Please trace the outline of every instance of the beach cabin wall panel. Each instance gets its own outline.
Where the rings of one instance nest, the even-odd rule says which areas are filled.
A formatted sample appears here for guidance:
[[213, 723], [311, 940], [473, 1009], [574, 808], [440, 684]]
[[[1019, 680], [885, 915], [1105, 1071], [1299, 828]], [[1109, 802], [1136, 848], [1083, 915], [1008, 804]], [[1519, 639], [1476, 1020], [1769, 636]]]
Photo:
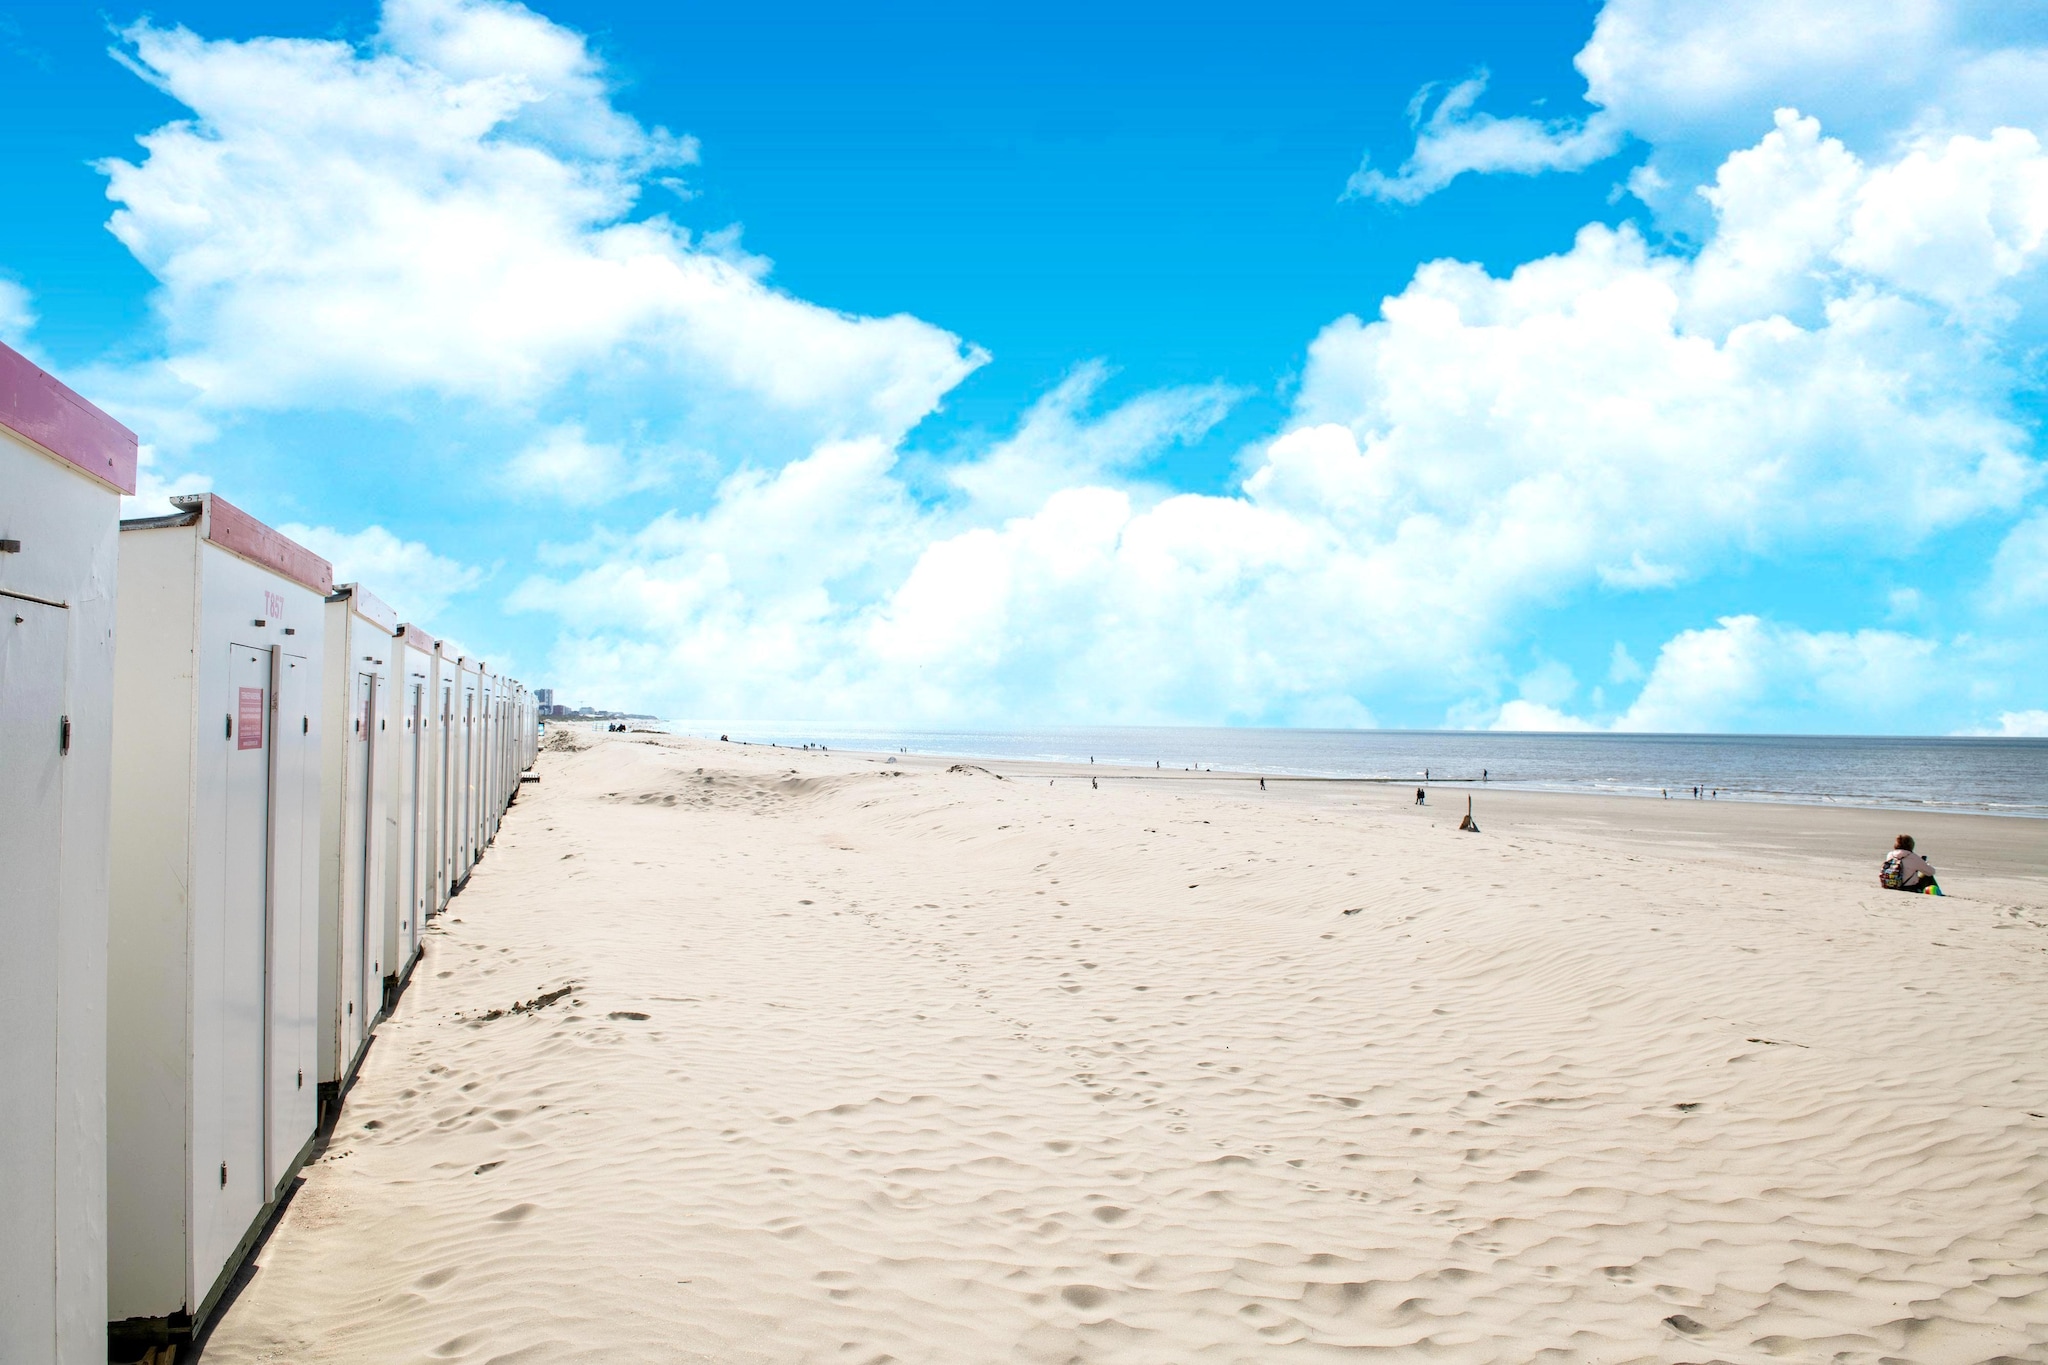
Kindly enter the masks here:
[[17, 546], [0, 552], [0, 877], [0, 1074], [0, 1360], [98, 1364], [105, 1359], [105, 1001], [113, 669], [120, 494], [134, 490], [136, 437], [11, 349], [0, 345], [0, 538]]
[[482, 794], [477, 835], [480, 851], [488, 846], [494, 837], [499, 803], [501, 764], [499, 758], [499, 741], [502, 731], [500, 710], [502, 679], [484, 670], [480, 679], [482, 700], [480, 709], [484, 718], [484, 731], [481, 739], [482, 757]]
[[326, 739], [322, 755], [323, 789], [320, 849], [319, 1081], [330, 1096], [353, 1073], [382, 1005], [388, 900], [385, 867], [396, 818], [388, 795], [385, 769], [396, 757], [395, 614], [358, 584], [339, 586], [325, 606], [329, 647], [323, 682]]
[[504, 802], [504, 763], [503, 742], [505, 730], [504, 701], [507, 683], [504, 677], [494, 674], [489, 677], [490, 700], [488, 706], [489, 728], [486, 769], [488, 781], [488, 794], [485, 803], [483, 828], [480, 836], [486, 846], [494, 840]]
[[436, 649], [436, 686], [439, 699], [439, 722], [437, 730], [437, 791], [435, 811], [435, 843], [438, 862], [437, 909], [446, 907], [457, 878], [456, 792], [459, 778], [457, 712], [460, 690], [456, 659], [444, 651]]
[[414, 625], [401, 626], [395, 642], [399, 666], [398, 710], [394, 761], [388, 768], [394, 823], [393, 846], [387, 856], [389, 909], [386, 916], [384, 960], [388, 980], [401, 980], [416, 956], [422, 923], [430, 909], [433, 883], [432, 812], [434, 797], [433, 732], [437, 703], [434, 688], [434, 642]]
[[478, 664], [476, 685], [475, 770], [475, 793], [470, 812], [472, 852], [472, 865], [483, 860], [489, 841], [489, 809], [492, 798], [491, 747], [493, 728], [491, 721], [494, 679], [485, 665]]
[[[113, 880], [107, 1051], [109, 1283], [104, 1312], [116, 1322], [205, 1316], [313, 1138], [315, 999], [317, 770], [321, 738], [315, 681], [321, 667], [326, 564], [209, 494], [188, 502], [186, 516], [127, 523], [122, 533], [123, 589], [116, 671], [114, 834], [120, 853]], [[270, 557], [292, 572], [247, 558], [227, 545]]]
[[456, 885], [461, 885], [476, 860], [479, 800], [479, 745], [482, 729], [479, 707], [480, 700], [478, 668], [475, 662], [466, 658], [460, 661], [458, 672], [459, 764], [457, 814], [458, 839]]
[[427, 920], [446, 904], [446, 859], [442, 849], [445, 836], [443, 813], [445, 799], [446, 709], [444, 699], [446, 658], [437, 640], [428, 652], [427, 729], [423, 762], [425, 788], [422, 797], [423, 862], [422, 877], [424, 904], [414, 926], [415, 934], [423, 934]]

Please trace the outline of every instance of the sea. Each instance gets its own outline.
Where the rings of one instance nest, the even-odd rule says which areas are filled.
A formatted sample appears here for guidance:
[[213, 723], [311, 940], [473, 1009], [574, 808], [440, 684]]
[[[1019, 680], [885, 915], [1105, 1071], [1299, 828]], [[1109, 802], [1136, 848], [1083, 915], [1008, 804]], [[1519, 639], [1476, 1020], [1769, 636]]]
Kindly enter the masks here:
[[1004, 730], [884, 728], [823, 724], [732, 727], [678, 720], [663, 726], [677, 733], [750, 742], [970, 759], [1088, 762], [1172, 769], [1451, 785], [1486, 784], [1521, 789], [1690, 798], [1695, 785], [1716, 799], [1962, 812], [2048, 819], [2048, 739], [1987, 737], [1881, 737], [1757, 735], [1557, 734], [1408, 730], [1335, 730], [1232, 727], [1125, 727]]

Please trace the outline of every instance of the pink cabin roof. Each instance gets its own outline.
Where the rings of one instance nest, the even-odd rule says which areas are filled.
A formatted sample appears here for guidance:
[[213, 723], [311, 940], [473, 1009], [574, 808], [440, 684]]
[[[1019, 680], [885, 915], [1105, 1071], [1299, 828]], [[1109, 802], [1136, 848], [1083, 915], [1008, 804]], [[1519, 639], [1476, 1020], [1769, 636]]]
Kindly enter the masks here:
[[352, 599], [352, 607], [356, 612], [388, 633], [395, 636], [399, 628], [399, 624], [396, 611], [358, 583], [344, 583], [336, 586], [329, 600], [344, 598]]
[[134, 433], [10, 347], [0, 343], [0, 426], [127, 495], [135, 492], [139, 441]]
[[197, 517], [205, 539], [249, 561], [269, 569], [324, 596], [332, 591], [332, 569], [327, 561], [213, 493], [173, 496], [170, 503], [185, 515]]

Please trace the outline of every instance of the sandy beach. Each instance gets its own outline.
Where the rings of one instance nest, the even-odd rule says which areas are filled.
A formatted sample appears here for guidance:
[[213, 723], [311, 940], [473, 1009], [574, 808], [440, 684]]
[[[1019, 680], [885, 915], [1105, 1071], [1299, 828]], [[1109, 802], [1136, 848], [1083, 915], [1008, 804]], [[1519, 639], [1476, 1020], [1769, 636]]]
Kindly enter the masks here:
[[[2042, 821], [1483, 791], [1477, 835], [1457, 832], [1465, 794], [1347, 784], [1255, 783], [1208, 775], [976, 765], [592, 733], [544, 753], [486, 860], [432, 931], [411, 987], [381, 1031], [335, 1129], [204, 1349], [206, 1362], [1072, 1362], [1106, 1365], [1337, 1360], [1957, 1363], [2048, 1359], [2048, 828]], [[1903, 828], [1941, 869], [1947, 899], [1881, 892], [1875, 867]]]

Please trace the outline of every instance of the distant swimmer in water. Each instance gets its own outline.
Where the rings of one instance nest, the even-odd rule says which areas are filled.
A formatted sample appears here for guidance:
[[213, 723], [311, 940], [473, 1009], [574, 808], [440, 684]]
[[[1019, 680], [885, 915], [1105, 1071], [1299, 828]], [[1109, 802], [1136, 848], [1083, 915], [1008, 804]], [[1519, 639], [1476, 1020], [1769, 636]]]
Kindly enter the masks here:
[[1915, 850], [1915, 842], [1911, 835], [1898, 836], [1880, 871], [1880, 883], [1884, 888], [1908, 892], [1942, 895], [1931, 864]]
[[1426, 804], [1425, 791], [1421, 786], [1416, 789], [1415, 802], [1416, 805], [1421, 806]]

